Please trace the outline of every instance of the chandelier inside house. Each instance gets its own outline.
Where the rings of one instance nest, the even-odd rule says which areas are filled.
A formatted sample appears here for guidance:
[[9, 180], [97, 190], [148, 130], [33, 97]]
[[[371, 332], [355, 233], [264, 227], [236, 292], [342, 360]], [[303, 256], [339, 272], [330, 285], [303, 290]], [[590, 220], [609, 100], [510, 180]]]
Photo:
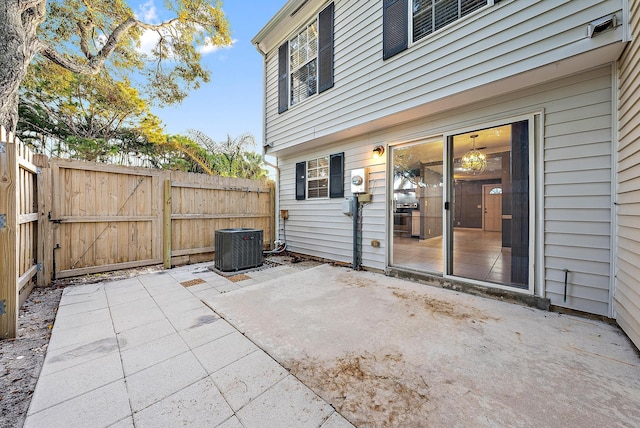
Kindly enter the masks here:
[[487, 159], [485, 154], [476, 149], [475, 140], [478, 136], [478, 134], [474, 134], [469, 136], [472, 140], [472, 146], [471, 150], [464, 154], [461, 160], [461, 167], [464, 171], [473, 175], [477, 175], [482, 173], [486, 170], [487, 164]]

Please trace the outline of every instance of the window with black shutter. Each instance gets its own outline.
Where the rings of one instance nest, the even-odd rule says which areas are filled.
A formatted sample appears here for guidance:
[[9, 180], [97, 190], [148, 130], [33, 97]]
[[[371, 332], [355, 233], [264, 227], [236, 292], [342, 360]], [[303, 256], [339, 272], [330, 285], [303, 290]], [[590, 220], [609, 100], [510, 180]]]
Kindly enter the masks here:
[[278, 62], [278, 95], [279, 113], [286, 111], [289, 107], [299, 103], [314, 95], [325, 91], [334, 86], [334, 68], [333, 64], [334, 50], [334, 2], [325, 7], [316, 17], [280, 47]]
[[[387, 59], [407, 49], [410, 35], [413, 44], [428, 35], [487, 5], [491, 5], [498, 2], [498, 0], [383, 0], [383, 59]], [[407, 19], [411, 15], [411, 22]]]
[[278, 85], [278, 112], [281, 113], [288, 109], [288, 84], [289, 76], [288, 55], [289, 45], [287, 41], [279, 48]]
[[384, 4], [383, 15], [383, 59], [387, 59], [406, 49], [408, 45], [408, 16], [407, 9], [409, 0], [383, 0]]
[[344, 195], [344, 153], [339, 153], [328, 156], [324, 156], [304, 162], [296, 163], [296, 200], [323, 198], [342, 198]]
[[318, 66], [318, 92], [321, 93], [334, 86], [333, 59], [333, 54], [334, 36], [333, 32], [334, 10], [334, 4], [332, 3], [319, 14], [319, 30]]
[[330, 194], [330, 198], [340, 198], [344, 197], [344, 153], [338, 153], [330, 156], [330, 181], [329, 186]]

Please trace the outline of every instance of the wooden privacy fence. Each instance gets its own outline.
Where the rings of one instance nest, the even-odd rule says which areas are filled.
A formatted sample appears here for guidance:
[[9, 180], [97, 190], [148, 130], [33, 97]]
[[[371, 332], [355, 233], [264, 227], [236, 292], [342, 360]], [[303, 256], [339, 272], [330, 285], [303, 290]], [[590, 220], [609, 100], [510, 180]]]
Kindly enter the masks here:
[[52, 186], [50, 216], [49, 220], [52, 225], [51, 257], [47, 258], [50, 266], [44, 266], [45, 273], [51, 270], [53, 279], [162, 263], [167, 267], [213, 259], [215, 229], [238, 227], [258, 228], [264, 230], [265, 244], [274, 241], [274, 224], [273, 189], [267, 182], [152, 169], [116, 166], [86, 162], [52, 159], [50, 165]]
[[19, 307], [31, 291], [38, 268], [39, 255], [42, 250], [39, 236], [42, 232], [39, 228], [38, 186], [41, 180], [39, 164], [46, 163], [46, 157], [35, 155], [24, 145], [0, 127], [0, 338], [11, 338], [16, 336]]
[[53, 279], [163, 263], [167, 267], [201, 261], [213, 260], [215, 230], [226, 228], [254, 228], [264, 230], [265, 249], [275, 239], [274, 192], [272, 183], [180, 172], [108, 165], [86, 162], [57, 159], [48, 160], [46, 156], [32, 154], [29, 149], [2, 130], [0, 138], [0, 338], [16, 337], [19, 308], [35, 283], [45, 286]]

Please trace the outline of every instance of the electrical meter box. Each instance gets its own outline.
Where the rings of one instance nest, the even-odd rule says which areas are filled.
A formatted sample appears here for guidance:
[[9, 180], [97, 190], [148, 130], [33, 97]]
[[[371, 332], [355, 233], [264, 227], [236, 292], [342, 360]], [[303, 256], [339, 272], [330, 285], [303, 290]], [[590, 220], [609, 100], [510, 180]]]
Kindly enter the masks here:
[[342, 202], [342, 213], [348, 216], [352, 216], [353, 214], [353, 197], [346, 197]]
[[367, 168], [360, 168], [351, 170], [351, 192], [354, 194], [367, 193], [368, 189], [368, 172]]

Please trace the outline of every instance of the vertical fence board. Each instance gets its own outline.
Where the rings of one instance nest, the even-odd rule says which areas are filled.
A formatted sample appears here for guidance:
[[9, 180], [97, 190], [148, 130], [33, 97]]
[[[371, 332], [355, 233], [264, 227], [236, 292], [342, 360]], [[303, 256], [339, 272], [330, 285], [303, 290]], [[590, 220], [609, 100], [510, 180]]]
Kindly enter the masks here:
[[37, 202], [39, 215], [37, 236], [38, 236], [37, 258], [40, 268], [37, 277], [37, 286], [47, 286], [51, 283], [52, 263], [51, 253], [53, 246], [53, 229], [48, 217], [52, 209], [52, 196], [51, 170], [48, 166], [48, 158], [44, 155], [36, 155], [34, 158], [34, 163], [41, 168], [41, 173], [37, 177], [36, 181], [37, 195]]
[[38, 258], [39, 241], [38, 237], [39, 225], [39, 207], [37, 203], [37, 168], [34, 164], [34, 157], [29, 148], [0, 127], [0, 255], [0, 333], [0, 338], [15, 338], [18, 331], [18, 318], [19, 308], [33, 288], [37, 271], [36, 259]]
[[17, 150], [13, 144], [8, 144], [8, 137], [3, 128], [0, 132], [0, 211], [1, 219], [4, 224], [0, 229], [0, 253], [2, 253], [0, 264], [2, 275], [0, 275], [0, 303], [4, 312], [0, 317], [0, 337], [5, 338], [15, 338], [17, 331], [19, 297], [17, 286], [19, 264], [16, 239], [18, 234], [17, 213], [18, 203], [16, 189], [18, 177]]
[[164, 238], [163, 243], [163, 259], [165, 268], [171, 268], [171, 256], [172, 234], [172, 224], [171, 219], [172, 203], [172, 195], [171, 180], [166, 180], [164, 183], [164, 193], [163, 204], [164, 208], [163, 234]]

